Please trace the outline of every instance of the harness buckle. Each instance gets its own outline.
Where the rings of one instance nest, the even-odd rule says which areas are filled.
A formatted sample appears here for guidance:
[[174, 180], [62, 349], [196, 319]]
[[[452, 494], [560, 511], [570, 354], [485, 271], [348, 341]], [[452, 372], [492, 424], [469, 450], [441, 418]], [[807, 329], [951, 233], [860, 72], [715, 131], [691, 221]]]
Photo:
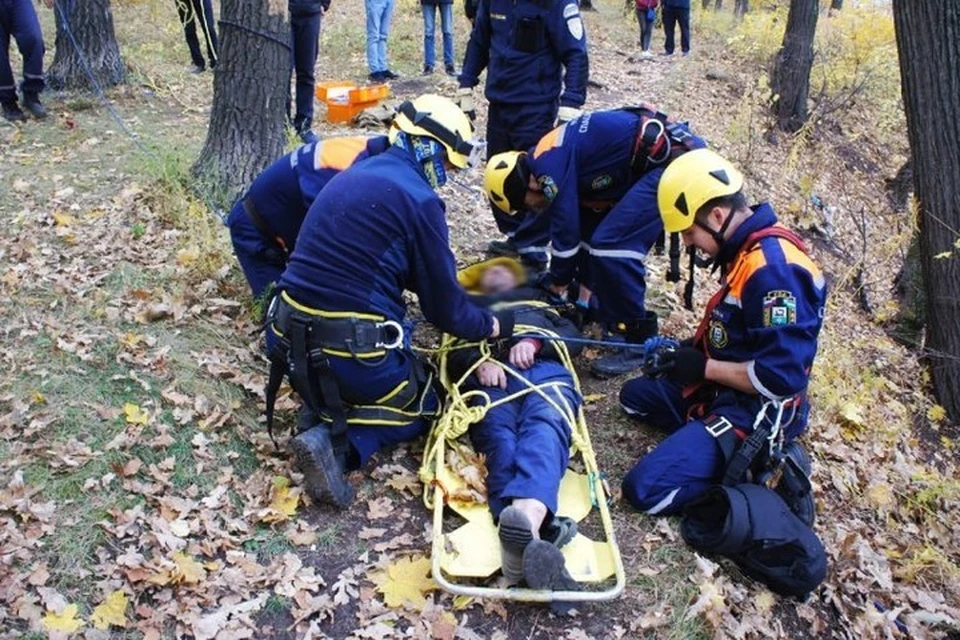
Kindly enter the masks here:
[[719, 416], [707, 423], [705, 423], [705, 429], [712, 437], [717, 438], [734, 428], [734, 426], [726, 417]]
[[404, 337], [404, 329], [400, 323], [392, 320], [387, 320], [376, 323], [376, 329], [393, 329], [396, 333], [396, 337], [389, 342], [384, 342], [382, 338], [376, 342], [375, 347], [389, 350], [399, 348], [403, 345]]

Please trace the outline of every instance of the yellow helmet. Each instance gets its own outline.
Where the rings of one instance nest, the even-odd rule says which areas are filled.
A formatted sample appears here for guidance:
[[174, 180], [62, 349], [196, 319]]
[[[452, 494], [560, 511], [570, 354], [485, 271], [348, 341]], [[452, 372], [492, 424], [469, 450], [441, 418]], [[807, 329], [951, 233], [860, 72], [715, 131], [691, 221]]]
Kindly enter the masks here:
[[450, 163], [460, 169], [466, 168], [474, 158], [479, 150], [478, 146], [473, 140], [474, 134], [472, 125], [469, 119], [451, 99], [433, 94], [426, 94], [401, 104], [390, 128], [389, 139], [392, 144], [401, 130], [409, 134], [432, 138], [444, 146]]
[[524, 197], [527, 191], [530, 171], [526, 161], [527, 152], [515, 151], [509, 151], [494, 155], [487, 162], [484, 179], [484, 185], [487, 196], [496, 207], [508, 215], [514, 215], [522, 206]]
[[667, 233], [681, 232], [693, 225], [696, 212], [707, 203], [716, 198], [734, 194], [740, 191], [743, 185], [743, 175], [734, 165], [711, 149], [697, 149], [684, 153], [670, 163], [661, 177], [658, 188], [658, 205]]

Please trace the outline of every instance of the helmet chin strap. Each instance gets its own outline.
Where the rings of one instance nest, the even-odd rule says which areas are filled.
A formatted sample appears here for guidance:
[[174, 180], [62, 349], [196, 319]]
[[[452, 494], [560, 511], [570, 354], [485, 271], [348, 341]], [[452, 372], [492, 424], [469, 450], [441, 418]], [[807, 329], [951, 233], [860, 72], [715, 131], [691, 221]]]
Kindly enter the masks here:
[[735, 214], [732, 208], [718, 230], [715, 230], [706, 224], [695, 218], [694, 223], [709, 233], [718, 246], [718, 249], [723, 247], [725, 240], [725, 233], [731, 224]]

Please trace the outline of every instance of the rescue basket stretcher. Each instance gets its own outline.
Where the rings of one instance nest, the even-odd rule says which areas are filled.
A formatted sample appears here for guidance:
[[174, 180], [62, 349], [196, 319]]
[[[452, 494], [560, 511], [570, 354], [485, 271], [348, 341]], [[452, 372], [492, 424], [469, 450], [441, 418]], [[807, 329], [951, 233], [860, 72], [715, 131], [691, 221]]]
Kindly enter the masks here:
[[[480, 364], [492, 358], [486, 343], [479, 344], [483, 356], [457, 380], [451, 379], [447, 365], [448, 354], [453, 349], [478, 345], [455, 345], [456, 338], [445, 334], [439, 352], [439, 377], [448, 394], [444, 409], [427, 439], [420, 475], [424, 485], [424, 503], [433, 512], [432, 575], [441, 588], [456, 595], [533, 602], [570, 602], [607, 601], [616, 598], [625, 588], [625, 574], [608, 505], [608, 491], [597, 466], [582, 408], [574, 412], [570, 406], [559, 406], [555, 398], [544, 393], [542, 389], [555, 383], [536, 385], [523, 378], [507, 364], [499, 362], [507, 374], [523, 380], [527, 388], [495, 403], [508, 402], [526, 393], [540, 393], [570, 422], [572, 441], [571, 461], [578, 454], [586, 473], [579, 473], [568, 467], [559, 487], [558, 514], [582, 522], [596, 507], [602, 525], [604, 540], [594, 540], [580, 532], [561, 549], [570, 576], [583, 586], [583, 590], [552, 591], [484, 585], [501, 567], [498, 531], [486, 502], [464, 501], [454, 497], [463, 494], [468, 484], [448, 463], [448, 450], [470, 448], [465, 435], [470, 425], [479, 421], [493, 404], [482, 390], [462, 392], [460, 387]], [[564, 343], [557, 341], [555, 346], [563, 364], [571, 373], [578, 393], [581, 387]], [[547, 339], [558, 337], [554, 333], [538, 327], [518, 325], [514, 334], [538, 334]], [[452, 530], [445, 526], [445, 506], [464, 519], [465, 523]], [[479, 397], [480, 403], [471, 405]]]

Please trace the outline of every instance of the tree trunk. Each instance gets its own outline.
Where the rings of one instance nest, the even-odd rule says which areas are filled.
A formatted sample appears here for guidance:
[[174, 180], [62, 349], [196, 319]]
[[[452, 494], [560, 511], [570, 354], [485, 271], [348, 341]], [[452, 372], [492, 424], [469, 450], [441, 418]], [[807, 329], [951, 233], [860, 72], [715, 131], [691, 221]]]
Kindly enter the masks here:
[[81, 54], [97, 82], [103, 88], [124, 82], [125, 68], [121, 59], [115, 35], [109, 0], [54, 0], [56, 31], [54, 60], [48, 72], [48, 84], [55, 89], [92, 89]]
[[819, 0], [791, 0], [783, 43], [780, 51], [777, 56], [771, 79], [771, 86], [775, 97], [774, 106], [779, 128], [785, 131], [794, 132], [800, 129], [808, 119], [808, 100], [810, 84], [810, 76], [813, 60], [813, 44], [819, 8]]
[[206, 141], [193, 170], [203, 187], [217, 203], [224, 206], [236, 198], [265, 167], [282, 154], [284, 148], [287, 100], [290, 89], [290, 34], [286, 0], [223, 0], [221, 7], [221, 46], [214, 79], [214, 95]]
[[735, 4], [734, 13], [737, 19], [742, 19], [749, 10], [749, 0], [735, 0]]
[[960, 92], [960, 4], [954, 0], [894, 0], [893, 9], [899, 57], [903, 95], [914, 176], [915, 195], [919, 205], [920, 260], [926, 298], [926, 345], [929, 351], [935, 392], [953, 422], [960, 422], [960, 250], [956, 246], [960, 224], [960, 104], [956, 101]]

